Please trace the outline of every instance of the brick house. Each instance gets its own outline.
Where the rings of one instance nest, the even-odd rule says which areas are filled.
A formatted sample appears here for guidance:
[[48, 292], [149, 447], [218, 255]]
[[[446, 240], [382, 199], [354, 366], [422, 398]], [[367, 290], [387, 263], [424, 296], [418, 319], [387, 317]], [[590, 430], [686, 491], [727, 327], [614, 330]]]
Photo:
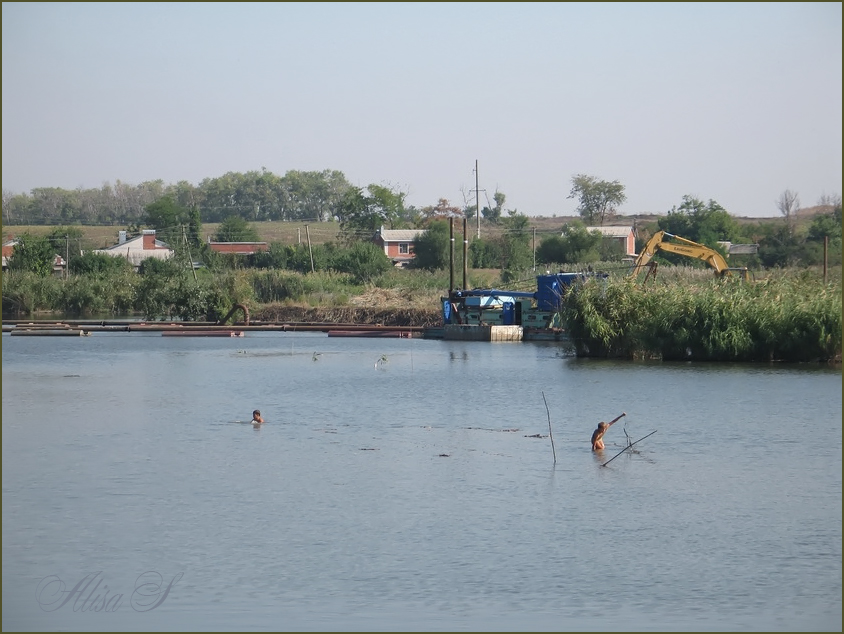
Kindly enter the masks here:
[[588, 232], [599, 231], [602, 235], [604, 239], [620, 243], [623, 249], [625, 256], [636, 256], [635, 233], [632, 226], [590, 226], [586, 228]]
[[387, 256], [393, 262], [394, 266], [401, 267], [407, 266], [414, 259], [413, 246], [413, 241], [419, 236], [425, 233], [425, 230], [386, 230], [382, 225], [375, 235], [374, 239], [374, 243], [382, 249]]

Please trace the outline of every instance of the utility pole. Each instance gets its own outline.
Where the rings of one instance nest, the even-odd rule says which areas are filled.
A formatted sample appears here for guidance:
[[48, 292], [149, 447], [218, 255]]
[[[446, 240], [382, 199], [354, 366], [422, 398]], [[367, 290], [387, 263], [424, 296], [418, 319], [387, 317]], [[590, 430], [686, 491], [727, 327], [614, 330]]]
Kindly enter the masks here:
[[450, 246], [450, 264], [449, 268], [450, 272], [449, 283], [449, 300], [451, 300], [454, 288], [454, 246], [455, 248], [454, 239], [454, 217], [449, 217]]
[[309, 231], [309, 225], [305, 225], [306, 230], [306, 234], [308, 247], [310, 258], [312, 273], [315, 273], [315, 268], [310, 236]]
[[533, 230], [533, 270], [535, 273], [536, 269], [536, 227], [534, 227]]
[[182, 225], [183, 238], [184, 244], [186, 248], [186, 253], [188, 257], [188, 263], [192, 271], [196, 283], [198, 283], [196, 269], [193, 264], [192, 257], [190, 250], [189, 242], [187, 238], [186, 233], [185, 227], [186, 226]]
[[67, 280], [69, 276], [69, 234], [66, 234], [66, 253], [64, 271], [64, 279]]
[[476, 158], [475, 170], [476, 180], [476, 206], [477, 228], [477, 239], [480, 239], [480, 218], [479, 195], [479, 183], [478, 166], [478, 162]]
[[467, 220], [464, 215], [463, 222], [463, 232], [464, 236], [463, 249], [463, 288], [464, 290], [468, 288], [467, 274], [468, 264], [468, 245], [467, 224]]

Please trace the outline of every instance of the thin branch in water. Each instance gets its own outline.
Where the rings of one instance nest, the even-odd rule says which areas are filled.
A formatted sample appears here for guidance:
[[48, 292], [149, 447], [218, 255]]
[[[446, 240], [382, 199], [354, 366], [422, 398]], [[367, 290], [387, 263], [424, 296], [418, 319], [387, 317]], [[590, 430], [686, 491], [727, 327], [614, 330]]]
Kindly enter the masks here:
[[631, 438], [627, 432], [626, 427], [626, 422], [623, 427], [623, 431], [626, 437], [627, 441], [627, 448], [631, 447], [632, 445]]
[[550, 411], [543, 390], [542, 394], [546, 409], [548, 419], [549, 431], [549, 436], [551, 441], [552, 449], [554, 460], [554, 464], [556, 464], [556, 455], [551, 427]]
[[617, 457], [626, 451], [634, 445], [644, 439], [654, 434], [658, 430], [654, 430], [654, 431], [650, 433], [636, 441], [630, 444], [621, 451], [614, 456], [609, 460], [600, 466], [604, 467]]

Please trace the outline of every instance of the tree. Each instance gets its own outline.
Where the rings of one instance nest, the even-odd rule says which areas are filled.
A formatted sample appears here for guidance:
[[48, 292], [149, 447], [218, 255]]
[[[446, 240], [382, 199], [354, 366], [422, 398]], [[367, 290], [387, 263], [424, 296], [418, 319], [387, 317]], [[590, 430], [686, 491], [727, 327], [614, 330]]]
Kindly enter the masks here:
[[679, 236], [715, 248], [717, 241], [738, 241], [739, 235], [738, 223], [721, 205], [710, 199], [705, 205], [701, 200], [689, 195], [685, 195], [681, 204], [672, 208], [665, 217], [658, 219], [658, 225], [660, 229]]
[[831, 243], [837, 241], [840, 247], [842, 235], [842, 204], [840, 196], [831, 196], [823, 195], [818, 202], [818, 206], [828, 208], [830, 212], [821, 214], [815, 217], [812, 222], [808, 232], [808, 239], [822, 242], [824, 237], [828, 237]]
[[358, 241], [349, 247], [338, 252], [334, 258], [333, 264], [336, 270], [352, 275], [355, 283], [362, 284], [370, 282], [390, 269], [392, 265], [385, 253], [375, 243]]
[[222, 222], [214, 236], [214, 240], [220, 242], [256, 242], [260, 240], [256, 230], [243, 218], [238, 215], [231, 215]]
[[13, 271], [29, 271], [45, 278], [52, 273], [56, 252], [49, 239], [42, 236], [34, 236], [26, 232], [18, 239], [8, 263], [9, 269]]
[[484, 207], [481, 212], [484, 219], [493, 224], [498, 224], [501, 219], [504, 204], [506, 197], [503, 193], [496, 191], [493, 196], [495, 204], [492, 208], [488, 207]]
[[777, 201], [777, 208], [784, 217], [789, 232], [793, 233], [794, 229], [794, 224], [796, 216], [800, 208], [800, 202], [797, 193], [786, 189], [780, 196]]
[[430, 223], [426, 232], [414, 238], [414, 254], [413, 267], [428, 270], [435, 270], [445, 268], [449, 261], [449, 227], [447, 222], [443, 220], [438, 220]]
[[564, 225], [562, 235], [550, 237], [543, 240], [537, 250], [537, 259], [544, 264], [558, 263], [563, 264], [572, 264], [597, 261], [600, 257], [600, 249], [603, 237], [599, 231], [589, 232], [584, 224], [580, 222], [576, 222]]
[[195, 205], [190, 208], [188, 223], [187, 236], [190, 246], [197, 247], [201, 247], [203, 243], [202, 240], [202, 225], [199, 207]]
[[357, 187], [352, 187], [345, 194], [338, 208], [338, 216], [340, 220], [340, 230], [345, 240], [352, 241], [359, 231], [370, 234], [375, 231], [372, 219], [372, 214], [369, 208], [369, 203], [362, 189]]
[[156, 230], [156, 235], [174, 249], [183, 242], [183, 230], [191, 221], [191, 216], [187, 209], [177, 204], [172, 196], [165, 196], [145, 206], [145, 221], [147, 225]]
[[461, 209], [451, 204], [449, 200], [444, 198], [440, 198], [436, 205], [422, 208], [422, 213], [426, 220], [430, 221], [435, 220], [440, 220], [455, 217], [463, 218], [464, 215]]
[[533, 254], [530, 245], [530, 236], [528, 232], [529, 218], [515, 210], [509, 210], [508, 215], [502, 222], [506, 230], [503, 240], [504, 246], [504, 260], [502, 268], [511, 274], [530, 267], [532, 263]]
[[340, 221], [341, 232], [346, 240], [350, 242], [357, 240], [369, 240], [378, 230], [382, 225], [391, 228], [405, 215], [404, 203], [406, 194], [398, 190], [375, 184], [370, 184], [367, 188], [367, 194], [360, 188], [352, 187], [347, 190], [338, 207], [337, 214]]
[[404, 205], [407, 194], [395, 188], [390, 188], [382, 185], [370, 184], [367, 189], [368, 189], [371, 208], [375, 216], [381, 220], [380, 224], [385, 224], [392, 230], [397, 220], [402, 217], [404, 210]]
[[104, 275], [120, 271], [134, 271], [133, 265], [124, 257], [115, 257], [102, 253], [96, 253], [89, 251], [75, 258], [71, 259], [68, 264], [69, 270], [75, 274], [86, 275]]
[[69, 271], [72, 261], [81, 255], [81, 244], [84, 233], [80, 227], [76, 226], [59, 226], [54, 229], [46, 236], [54, 251], [54, 254], [58, 254], [64, 257]]
[[600, 180], [594, 177], [583, 174], [572, 177], [572, 188], [568, 198], [578, 199], [579, 203], [577, 210], [580, 216], [590, 225], [598, 224], [603, 226], [604, 222], [611, 219], [615, 215], [617, 207], [626, 201], [625, 187], [616, 180], [611, 182]]
[[769, 223], [764, 228], [766, 235], [759, 240], [759, 247], [758, 258], [765, 267], [792, 267], [800, 261], [802, 248], [801, 243], [796, 234], [791, 231], [787, 225], [774, 225]]
[[468, 248], [472, 268], [503, 268], [505, 260], [503, 240], [499, 238], [491, 240], [480, 238], [471, 241]]

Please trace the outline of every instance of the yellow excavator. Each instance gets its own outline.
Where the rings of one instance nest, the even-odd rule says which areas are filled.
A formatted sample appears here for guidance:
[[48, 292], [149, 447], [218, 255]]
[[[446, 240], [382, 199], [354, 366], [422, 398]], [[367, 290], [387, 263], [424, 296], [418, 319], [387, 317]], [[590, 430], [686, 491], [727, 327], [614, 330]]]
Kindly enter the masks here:
[[715, 270], [715, 274], [719, 276], [727, 276], [738, 275], [744, 280], [749, 281], [753, 280], [752, 273], [745, 267], [729, 267], [724, 257], [717, 251], [706, 246], [664, 231], [658, 231], [651, 238], [636, 258], [634, 262], [630, 277], [636, 277], [644, 267], [648, 266], [649, 270], [646, 276], [645, 281], [656, 272], [655, 262], [651, 262], [652, 258], [660, 251], [679, 254], [688, 257], [704, 261]]

